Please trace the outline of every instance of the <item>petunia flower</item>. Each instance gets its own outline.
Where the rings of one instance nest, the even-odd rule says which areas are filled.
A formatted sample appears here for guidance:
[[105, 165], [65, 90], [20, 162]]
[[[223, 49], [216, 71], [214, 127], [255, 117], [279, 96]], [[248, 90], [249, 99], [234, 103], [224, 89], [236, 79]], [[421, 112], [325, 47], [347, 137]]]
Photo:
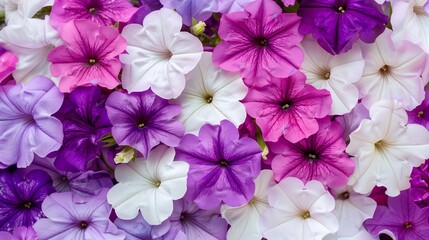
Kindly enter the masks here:
[[[54, 48], [62, 43], [62, 41], [56, 31], [50, 26], [48, 16], [45, 20], [35, 19], [26, 19], [24, 23], [19, 25], [8, 25], [0, 30], [0, 42], [5, 49], [17, 56], [19, 60], [16, 65], [16, 69], [12, 74], [14, 79], [18, 82], [22, 82], [27, 83], [37, 75], [41, 75], [51, 77], [50, 68], [51, 64], [47, 59], [48, 55]], [[51, 79], [58, 85], [58, 80], [54, 78]]]
[[335, 118], [335, 121], [339, 122], [342, 126], [344, 130], [343, 135], [343, 139], [346, 141], [347, 145], [350, 141], [350, 134], [356, 130], [359, 126], [362, 120], [365, 119], [369, 119], [369, 112], [367, 108], [361, 103], [358, 103], [352, 110], [351, 112]]
[[225, 14], [234, 12], [243, 11], [246, 5], [256, 0], [217, 0], [218, 2], [218, 11], [221, 13]]
[[121, 240], [125, 239], [125, 233], [117, 228], [109, 219], [111, 208], [106, 199], [107, 189], [102, 189], [98, 195], [84, 200], [74, 201], [71, 192], [53, 193], [44, 200], [42, 205], [42, 209], [47, 218], [40, 219], [33, 226], [37, 233], [39, 240], [56, 240], [71, 239], [75, 240], [98, 239]]
[[83, 171], [88, 170], [91, 163], [102, 156], [100, 148], [102, 144], [99, 141], [103, 136], [111, 132], [111, 125], [105, 107], [105, 102], [108, 96], [102, 93], [98, 87], [92, 86], [90, 87], [81, 87], [77, 88], [67, 95], [62, 107], [56, 115], [63, 123], [64, 139], [63, 144], [59, 150], [55, 162], [55, 166], [60, 170], [71, 172]]
[[423, 126], [427, 129], [429, 130], [429, 91], [428, 87], [424, 87], [424, 91], [425, 97], [419, 106], [418, 106], [411, 111], [407, 111], [408, 119], [408, 123], [414, 123], [419, 124]]
[[384, 206], [378, 206], [372, 219], [367, 220], [364, 224], [367, 230], [374, 235], [385, 229], [389, 230], [399, 240], [425, 240], [429, 234], [428, 215], [429, 217], [429, 208], [420, 209], [414, 202], [410, 195], [409, 191], [402, 191], [398, 197], [389, 197], [388, 202], [388, 207]]
[[76, 0], [55, 0], [50, 15], [51, 17], [50, 22], [52, 26], [60, 32], [68, 30], [62, 28], [71, 20], [82, 20], [84, 19], [89, 20], [99, 25], [113, 25], [118, 21], [123, 22], [127, 22], [135, 12], [137, 10], [128, 0]]
[[294, 14], [282, 13], [281, 9], [274, 1], [260, 0], [256, 0], [246, 6], [244, 12], [236, 12], [223, 15], [220, 22], [219, 35], [222, 40], [215, 48], [213, 54], [213, 61], [215, 65], [228, 71], [236, 72], [241, 71], [241, 75], [244, 79], [247, 86], [263, 86], [268, 85], [272, 77], [282, 78], [290, 76], [298, 70], [303, 58], [303, 54], [301, 49], [296, 45], [302, 40], [303, 36], [298, 33], [298, 26], [300, 19]]
[[364, 227], [361, 227], [357, 233], [353, 235], [345, 237], [338, 237], [334, 234], [330, 234], [324, 237], [323, 240], [393, 240], [393, 238], [383, 238], [383, 236], [382, 235], [378, 236], [374, 236], [369, 233], [368, 232]]
[[181, 16], [185, 25], [190, 26], [192, 25], [192, 18], [196, 19], [196, 21], [205, 21], [210, 18], [213, 12], [218, 12], [218, 0], [203, 0], [205, 1], [197, 0], [160, 0], [161, 4], [166, 8], [175, 9]]
[[339, 123], [330, 121], [329, 117], [319, 120], [319, 130], [314, 134], [295, 143], [289, 141], [282, 138], [277, 142], [268, 144], [269, 151], [276, 154], [271, 164], [276, 181], [280, 181], [286, 177], [296, 177], [300, 179], [305, 183], [311, 180], [317, 180], [321, 182], [325, 185], [332, 188], [336, 188], [344, 186], [347, 182], [349, 177], [353, 172], [355, 164], [344, 151], [347, 148], [342, 136], [343, 129]]
[[185, 199], [195, 202], [201, 209], [210, 209], [215, 207], [222, 203], [234, 207], [240, 206], [250, 201], [253, 196], [255, 186], [253, 179], [259, 174], [261, 167], [261, 151], [256, 141], [247, 137], [239, 139], [238, 129], [228, 120], [224, 120], [218, 125], [213, 125], [207, 124], [201, 127], [198, 136], [190, 134], [185, 135], [176, 149], [176, 159], [186, 161], [190, 166], [188, 177], [188, 189]]
[[[170, 229], [170, 222], [168, 219], [164, 221], [159, 225], [151, 225], [146, 222], [141, 214], [138, 214], [135, 219], [129, 220], [125, 220], [118, 218], [113, 223], [121, 230], [125, 231], [127, 240], [161, 240], [161, 237], [167, 233]], [[179, 240], [181, 239], [176, 239]]]
[[191, 71], [197, 64], [200, 59], [203, 50], [201, 42], [194, 36], [189, 33], [180, 31], [182, 24], [180, 15], [174, 11], [169, 9], [163, 8], [147, 15], [143, 21], [143, 26], [136, 24], [130, 24], [123, 28], [121, 35], [127, 40], [127, 54], [121, 54], [120, 59], [123, 64], [122, 81], [123, 86], [129, 92], [144, 91], [151, 88], [154, 93], [161, 97], [166, 99], [177, 98], [181, 93], [185, 86], [185, 74]]
[[342, 238], [351, 237], [357, 234], [362, 230], [362, 226], [363, 222], [367, 219], [372, 218], [377, 206], [376, 201], [369, 197], [355, 192], [348, 185], [347, 187], [338, 188], [332, 191], [336, 198], [335, 203], [335, 208], [333, 212], [339, 220], [339, 230], [335, 234], [336, 237], [340, 239]]
[[16, 67], [16, 63], [18, 62], [18, 58], [12, 53], [8, 51], [7, 52], [4, 48], [0, 47], [0, 84], [4, 83], [7, 81], [10, 74], [15, 71]]
[[163, 145], [161, 145], [151, 151], [147, 159], [138, 158], [132, 163], [118, 165], [115, 170], [115, 178], [119, 183], [109, 190], [107, 197], [108, 201], [113, 207], [118, 217], [125, 220], [131, 220], [137, 216], [139, 209], [146, 222], [152, 225], [157, 225], [168, 218], [173, 213], [173, 201], [183, 197], [187, 189], [186, 184], [189, 166], [186, 162], [180, 161], [172, 161], [175, 157], [175, 152], [173, 148], [169, 148]]
[[411, 175], [410, 186], [411, 184], [410, 193], [410, 197], [421, 207], [428, 207], [429, 205], [429, 160], [426, 160], [424, 164], [420, 165], [419, 167], [415, 167], [412, 172]]
[[316, 118], [320, 118], [324, 117], [330, 112], [331, 106], [331, 99], [328, 90], [316, 90], [313, 86], [305, 84], [305, 75], [299, 72], [287, 78], [279, 79], [274, 79], [270, 85], [263, 88], [251, 88], [247, 96], [243, 101], [248, 114], [255, 119], [262, 132], [264, 140], [275, 142], [283, 135], [288, 141], [297, 142], [317, 132], [319, 128]]
[[63, 139], [62, 125], [60, 121], [52, 115], [59, 110], [63, 101], [63, 95], [51, 80], [43, 76], [39, 76], [32, 79], [27, 85], [21, 84], [0, 86], [0, 155], [2, 156], [0, 160], [0, 168], [4, 168], [11, 165], [16, 164], [18, 168], [23, 168], [28, 166], [33, 160], [35, 155], [43, 157], [54, 151], [58, 150], [61, 146]]
[[183, 199], [174, 201], [174, 209], [172, 214], [169, 218], [170, 224], [170, 231], [162, 237], [163, 240], [178, 239], [186, 239], [190, 240], [193, 239], [216, 240], [226, 240], [226, 235], [228, 224], [220, 215], [219, 208], [215, 208], [208, 210], [202, 210], [194, 203]]
[[242, 240], [259, 240], [262, 238], [262, 234], [260, 224], [261, 213], [269, 207], [268, 200], [268, 190], [275, 185], [272, 170], [262, 170], [255, 180], [255, 192], [253, 198], [245, 205], [237, 207], [231, 207], [224, 204], [221, 209], [222, 217], [226, 219], [231, 226], [228, 231], [227, 235], [227, 239]]
[[392, 27], [394, 30], [392, 37], [393, 41], [397, 44], [403, 41], [407, 41], [415, 45], [420, 48], [427, 53], [429, 53], [429, 45], [428, 40], [429, 36], [429, 32], [427, 31], [427, 27], [429, 23], [429, 14], [425, 10], [427, 7], [427, 0], [396, 0], [391, 2], [392, 11], [391, 20]]
[[186, 75], [187, 80], [185, 89], [178, 99], [172, 102], [181, 104], [183, 109], [178, 119], [183, 122], [186, 128], [186, 132], [191, 133], [197, 133], [201, 126], [207, 123], [212, 124], [219, 124], [221, 120], [227, 119], [233, 123], [237, 127], [244, 122], [246, 115], [246, 111], [244, 106], [240, 101], [247, 95], [247, 88], [244, 84], [239, 74], [228, 72], [215, 67], [212, 62], [212, 54], [205, 52], [196, 68]]
[[112, 136], [119, 145], [128, 145], [138, 150], [146, 158], [150, 150], [156, 146], [161, 142], [168, 146], [173, 147], [178, 145], [184, 133], [184, 125], [179, 121], [171, 119], [180, 113], [181, 109], [180, 105], [170, 105], [167, 100], [161, 98], [154, 94], [150, 89], [146, 91], [128, 94], [124, 92], [117, 91], [112, 93], [106, 101], [106, 105], [107, 113], [112, 124]]
[[128, 22], [128, 24], [132, 23], [141, 24], [146, 16], [150, 13], [157, 10], [161, 9], [164, 6], [158, 1], [160, 0], [139, 0], [138, 2], [140, 7], [138, 9], [132, 16]]
[[263, 211], [261, 217], [261, 228], [264, 237], [271, 240], [306, 240], [310, 239], [319, 240], [330, 233], [334, 233], [338, 230], [339, 226], [338, 220], [332, 212], [334, 210], [335, 200], [319, 181], [311, 181], [306, 184], [296, 178], [291, 177], [283, 180], [278, 184], [272, 187], [268, 192], [268, 202], [270, 207]]
[[421, 51], [417, 46], [407, 42], [403, 42], [396, 44], [391, 40], [392, 30], [386, 30], [383, 34], [378, 37], [374, 44], [362, 44], [363, 56], [365, 60], [365, 65], [362, 78], [355, 84], [358, 86], [360, 94], [362, 98], [362, 102], [368, 109], [375, 103], [380, 100], [396, 100], [401, 101], [406, 110], [412, 110], [421, 103], [424, 98], [424, 85], [429, 81], [429, 77], [423, 74], [424, 70], [429, 67], [429, 61], [426, 53]]
[[4, 8], [3, 13], [4, 11], [4, 20], [7, 25], [20, 25], [25, 24], [26, 19], [30, 19], [41, 9], [46, 6], [52, 6], [52, 0], [39, 0], [35, 1], [31, 0], [3, 0]]
[[385, 186], [387, 196], [397, 196], [401, 191], [410, 188], [409, 178], [412, 168], [421, 165], [425, 159], [429, 158], [429, 132], [423, 126], [416, 124], [407, 124], [408, 120], [407, 114], [399, 102], [395, 101], [381, 101], [370, 107], [370, 115], [371, 119], [364, 119], [357, 130], [350, 135], [350, 144], [346, 147], [346, 152], [354, 157], [356, 164], [355, 170], [349, 180], [348, 184], [353, 186], [354, 191], [359, 193], [366, 194], [372, 190], [374, 186]]
[[37, 234], [31, 226], [27, 228], [22, 226], [20, 227], [18, 227], [13, 230], [13, 234], [9, 233], [10, 232], [4, 231], [0, 232], [0, 239], [9, 240], [37, 240]]
[[52, 185], [52, 181], [49, 175], [40, 170], [34, 170], [24, 174], [22, 171], [11, 172], [7, 170], [0, 170], [0, 184], [1, 188], [0, 201], [0, 231], [11, 231], [15, 228], [21, 226], [29, 227], [33, 225], [39, 218], [44, 217], [41, 207], [42, 201], [51, 193], [55, 191]]
[[312, 34], [313, 38], [316, 39], [320, 46], [328, 52], [334, 55], [346, 52], [350, 50], [355, 42], [359, 39], [366, 43], [373, 43], [378, 36], [384, 31], [388, 22], [388, 17], [382, 13], [381, 6], [372, 0], [301, 0], [298, 14], [302, 19], [299, 28], [299, 32], [303, 34]]
[[304, 61], [301, 67], [302, 72], [307, 76], [307, 83], [318, 89], [325, 89], [329, 91], [332, 101], [330, 115], [342, 115], [351, 111], [358, 101], [359, 95], [358, 88], [353, 84], [356, 82], [362, 77], [363, 68], [365, 63], [359, 45], [355, 45], [349, 52], [342, 54], [333, 56], [325, 51], [310, 37], [306, 37], [302, 43], [302, 48], [304, 52]]
[[49, 54], [48, 59], [52, 64], [50, 68], [53, 76], [57, 77], [61, 77], [59, 87], [62, 92], [69, 92], [79, 86], [89, 86], [95, 84], [111, 89], [115, 88], [119, 83], [118, 76], [121, 69], [121, 63], [116, 57], [125, 50], [126, 44], [125, 40], [120, 36], [118, 30], [114, 28], [105, 26], [99, 26], [88, 20], [75, 20], [69, 22], [64, 26], [64, 30], [61, 34], [61, 38], [64, 40], [65, 44], [57, 47]]

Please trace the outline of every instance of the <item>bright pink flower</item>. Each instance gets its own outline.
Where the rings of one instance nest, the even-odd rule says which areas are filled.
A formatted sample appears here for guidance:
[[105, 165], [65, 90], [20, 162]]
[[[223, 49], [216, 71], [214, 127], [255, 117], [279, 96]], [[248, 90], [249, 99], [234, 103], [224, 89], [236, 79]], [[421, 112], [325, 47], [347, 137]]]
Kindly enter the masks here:
[[2, 48], [0, 48], [0, 54], [1, 52], [0, 59], [0, 85], [4, 80], [5, 82], [9, 79], [6, 78], [15, 70], [15, 66], [18, 61], [18, 59], [13, 53], [6, 51]]
[[69, 92], [73, 89], [79, 86], [87, 86], [97, 84], [108, 89], [112, 89], [119, 84], [118, 75], [121, 68], [121, 64], [117, 57], [121, 53], [126, 49], [126, 41], [120, 35], [116, 28], [105, 26], [99, 26], [88, 20], [75, 20], [68, 23], [64, 26], [64, 30], [61, 34], [61, 38], [64, 40], [65, 44], [54, 49], [48, 56], [48, 60], [52, 62], [51, 71], [52, 75], [56, 77], [61, 77], [59, 87], [62, 92]]
[[84, 19], [90, 20], [100, 25], [113, 25], [116, 21], [127, 22], [136, 11], [137, 9], [127, 0], [55, 0], [50, 16], [50, 22], [53, 27], [60, 31], [61, 31], [65, 24], [71, 20]]
[[215, 47], [213, 54], [213, 60], [216, 66], [229, 71], [241, 71], [241, 74], [247, 86], [261, 86], [268, 85], [271, 77], [287, 77], [295, 73], [300, 66], [303, 60], [303, 52], [297, 45], [304, 37], [297, 31], [300, 19], [296, 14], [282, 14], [282, 10], [274, 1], [268, 0], [257, 0], [247, 5], [244, 12], [236, 12], [222, 16], [219, 32], [222, 42]]
[[251, 88], [247, 96], [243, 101], [247, 111], [250, 116], [256, 119], [256, 122], [261, 129], [263, 137], [266, 141], [276, 142], [282, 134], [288, 141], [295, 143], [317, 132], [319, 128], [316, 118], [320, 118], [325, 117], [330, 111], [332, 101], [328, 90], [318, 90], [312, 86], [305, 83], [305, 76], [301, 71], [287, 78], [279, 79], [273, 79], [271, 84], [261, 89], [255, 88]]
[[272, 162], [272, 167], [276, 181], [280, 181], [286, 177], [296, 177], [305, 182], [313, 180], [318, 180], [328, 187], [337, 188], [344, 186], [347, 182], [349, 177], [353, 172], [355, 164], [344, 151], [346, 147], [345, 141], [342, 139], [343, 127], [337, 122], [331, 122], [329, 117], [319, 120], [319, 131], [309, 137], [294, 144], [282, 138], [277, 143], [268, 143], [269, 150], [277, 155]]

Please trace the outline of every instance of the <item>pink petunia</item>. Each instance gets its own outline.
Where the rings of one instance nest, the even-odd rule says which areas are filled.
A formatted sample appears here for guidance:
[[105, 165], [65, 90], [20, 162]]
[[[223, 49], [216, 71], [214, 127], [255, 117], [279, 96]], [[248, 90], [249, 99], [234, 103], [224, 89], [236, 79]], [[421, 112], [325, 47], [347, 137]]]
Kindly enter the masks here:
[[88, 20], [75, 20], [68, 23], [64, 26], [64, 30], [61, 34], [61, 38], [64, 40], [65, 44], [54, 49], [48, 56], [48, 61], [52, 62], [51, 71], [52, 75], [56, 77], [61, 77], [59, 87], [62, 92], [69, 92], [79, 86], [87, 86], [95, 84], [111, 89], [121, 83], [118, 79], [119, 72], [121, 68], [121, 64], [117, 57], [121, 53], [126, 49], [126, 41], [120, 35], [117, 29], [105, 26], [99, 26]]

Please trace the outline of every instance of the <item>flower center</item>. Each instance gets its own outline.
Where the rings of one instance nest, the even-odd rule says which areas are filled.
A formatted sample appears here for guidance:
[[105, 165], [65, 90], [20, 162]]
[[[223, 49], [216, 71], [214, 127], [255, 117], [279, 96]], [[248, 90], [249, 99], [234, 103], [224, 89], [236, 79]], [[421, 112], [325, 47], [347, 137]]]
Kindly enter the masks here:
[[263, 37], [258, 37], [254, 39], [254, 43], [258, 46], [263, 47], [268, 46], [269, 42], [267, 38]]
[[185, 213], [181, 213], [180, 218], [181, 221], [185, 220], [186, 216], [186, 214]]
[[410, 222], [405, 222], [404, 225], [405, 228], [408, 229], [412, 228], [412, 223]]
[[381, 70], [379, 70], [382, 75], [384, 75], [388, 74], [389, 70], [389, 67], [386, 65], [384, 65], [384, 66], [379, 69]]
[[208, 104], [212, 103], [213, 99], [213, 97], [211, 96], [207, 96], [205, 99], [207, 103], [210, 103]]
[[157, 180], [155, 180], [154, 184], [158, 189], [160, 187], [161, 183], [161, 181]]
[[310, 161], [311, 162], [312, 162], [317, 159], [317, 158], [316, 154], [310, 153], [307, 155]]
[[96, 9], [94, 7], [90, 7], [88, 10], [90, 14], [94, 14], [94, 13]]
[[413, 12], [417, 15], [420, 16], [429, 16], [429, 14], [425, 11], [423, 6], [414, 6], [413, 8]]
[[424, 112], [423, 111], [419, 111], [418, 113], [418, 117], [421, 118], [423, 117]]
[[386, 144], [381, 140], [375, 143], [375, 148], [380, 151], [383, 149]]
[[301, 217], [304, 219], [307, 219], [311, 217], [311, 216], [309, 211], [303, 211], [305, 212], [301, 213]]
[[79, 224], [79, 227], [82, 229], [86, 229], [87, 228], [89, 224], [85, 221], [81, 221]]
[[330, 78], [330, 72], [326, 72], [324, 75], [324, 79], [327, 80], [331, 79]]
[[339, 6], [339, 8], [338, 6], [336, 10], [337, 12], [343, 14], [341, 13], [345, 13], [345, 7], [341, 6]]
[[88, 64], [91, 65], [95, 65], [97, 61], [95, 60], [97, 59], [91, 58], [88, 60]]
[[24, 208], [29, 209], [31, 208], [32, 204], [32, 202], [30, 201], [26, 202], [23, 204], [23, 206]]
[[224, 167], [228, 166], [228, 162], [225, 160], [221, 160], [219, 163], [220, 166], [226, 168]]
[[346, 192], [343, 192], [339, 197], [340, 199], [345, 200], [349, 199], [350, 198], [350, 194], [347, 190]]
[[139, 123], [138, 126], [140, 128], [142, 128], [146, 125], [143, 123]]

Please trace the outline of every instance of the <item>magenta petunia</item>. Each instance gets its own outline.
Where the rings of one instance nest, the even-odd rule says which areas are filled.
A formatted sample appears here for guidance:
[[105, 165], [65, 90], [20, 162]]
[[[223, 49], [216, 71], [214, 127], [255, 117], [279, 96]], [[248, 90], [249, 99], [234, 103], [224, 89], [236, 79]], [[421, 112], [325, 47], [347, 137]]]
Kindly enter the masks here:
[[355, 166], [354, 161], [349, 158], [348, 154], [344, 153], [346, 146], [345, 142], [342, 137], [343, 129], [341, 125], [337, 122], [331, 122], [329, 117], [319, 120], [319, 131], [316, 133], [296, 143], [292, 143], [282, 138], [277, 143], [268, 143], [269, 150], [277, 155], [274, 158], [271, 165], [276, 181], [280, 181], [286, 177], [296, 177], [305, 182], [313, 180], [317, 180], [321, 182], [325, 185], [332, 188], [338, 188], [344, 186], [347, 182], [349, 177], [353, 172]]
[[259, 173], [261, 169], [261, 151], [256, 141], [247, 137], [239, 139], [239, 134], [237, 129], [232, 123], [227, 120], [223, 120], [219, 125], [213, 125], [207, 124], [201, 127], [198, 136], [190, 134], [185, 135], [176, 149], [176, 155], [175, 159], [186, 161], [191, 166], [188, 175], [188, 187], [185, 199], [195, 202], [201, 209], [210, 209], [215, 207], [222, 203], [232, 206], [239, 206], [248, 202], [253, 196], [255, 188], [254, 179]]
[[388, 230], [399, 240], [425, 240], [429, 234], [429, 223], [428, 225], [429, 208], [420, 209], [414, 202], [410, 196], [409, 189], [401, 192], [399, 196], [395, 197], [388, 197], [388, 207], [379, 205], [376, 210], [372, 219], [366, 220], [364, 223], [365, 228], [373, 235], [377, 235], [384, 230]]
[[429, 160], [426, 160], [425, 163], [418, 167], [414, 168], [411, 174], [411, 178], [410, 183], [411, 184], [410, 193], [411, 198], [421, 207], [428, 207], [429, 205]]
[[126, 47], [126, 43], [125, 39], [121, 37], [117, 29], [106, 26], [100, 26], [88, 20], [76, 20], [68, 22], [64, 27], [64, 31], [61, 33], [61, 37], [66, 44], [56, 47], [48, 56], [48, 61], [52, 62], [51, 69], [52, 76], [61, 77], [59, 87], [62, 92], [69, 92], [79, 86], [88, 86], [97, 84], [108, 89], [112, 89], [120, 83], [118, 76], [121, 69], [121, 64], [117, 56], [124, 51]]
[[304, 38], [298, 31], [298, 27], [300, 19], [296, 14], [288, 13], [282, 13], [282, 9], [273, 1], [269, 0], [256, 0], [246, 6], [244, 11], [236, 12], [224, 15], [222, 17], [219, 30], [219, 36], [223, 41], [215, 47], [213, 54], [213, 62], [220, 68], [230, 71], [240, 71], [247, 86], [261, 86], [268, 85], [271, 77], [287, 77], [296, 72], [299, 68], [303, 60], [303, 51], [296, 45]]
[[118, 21], [123, 22], [127, 22], [136, 11], [137, 9], [127, 0], [55, 0], [52, 9], [50, 16], [50, 24], [55, 28], [61, 32], [65, 24], [72, 20], [85, 19], [96, 23], [99, 25], [113, 25]]
[[289, 141], [295, 143], [317, 132], [319, 127], [316, 118], [321, 118], [329, 114], [332, 101], [328, 90], [318, 90], [312, 86], [305, 83], [305, 75], [299, 72], [287, 78], [279, 79], [274, 79], [270, 85], [263, 88], [251, 88], [247, 96], [243, 101], [250, 116], [256, 119], [256, 122], [261, 129], [264, 140], [275, 142], [283, 135]]
[[14, 54], [10, 52], [5, 50], [4, 48], [0, 47], [0, 85], [8, 80], [8, 76], [16, 69], [16, 63], [18, 62], [18, 58]]
[[43, 157], [54, 151], [58, 150], [61, 146], [63, 139], [62, 125], [60, 121], [52, 115], [59, 110], [63, 101], [63, 95], [51, 80], [42, 76], [37, 76], [31, 80], [28, 84], [10, 85], [0, 86], [0, 168], [4, 168], [11, 165], [16, 164], [18, 168], [23, 168], [28, 166], [33, 160], [35, 155]]
[[418, 106], [411, 111], [407, 111], [408, 119], [408, 123], [414, 123], [419, 124], [423, 126], [427, 129], [429, 130], [429, 89], [426, 87], [424, 87], [425, 95], [425, 97], [419, 106]]
[[185, 129], [184, 125], [179, 120], [173, 120], [174, 117], [180, 114], [181, 109], [181, 105], [170, 105], [168, 101], [154, 94], [151, 90], [141, 92], [128, 93], [119, 91], [113, 92], [106, 101], [106, 109], [110, 120], [113, 125], [112, 132], [113, 137], [119, 145], [128, 145], [138, 150], [146, 159], [149, 151], [161, 142], [169, 146], [174, 147], [178, 145], [184, 133]]

